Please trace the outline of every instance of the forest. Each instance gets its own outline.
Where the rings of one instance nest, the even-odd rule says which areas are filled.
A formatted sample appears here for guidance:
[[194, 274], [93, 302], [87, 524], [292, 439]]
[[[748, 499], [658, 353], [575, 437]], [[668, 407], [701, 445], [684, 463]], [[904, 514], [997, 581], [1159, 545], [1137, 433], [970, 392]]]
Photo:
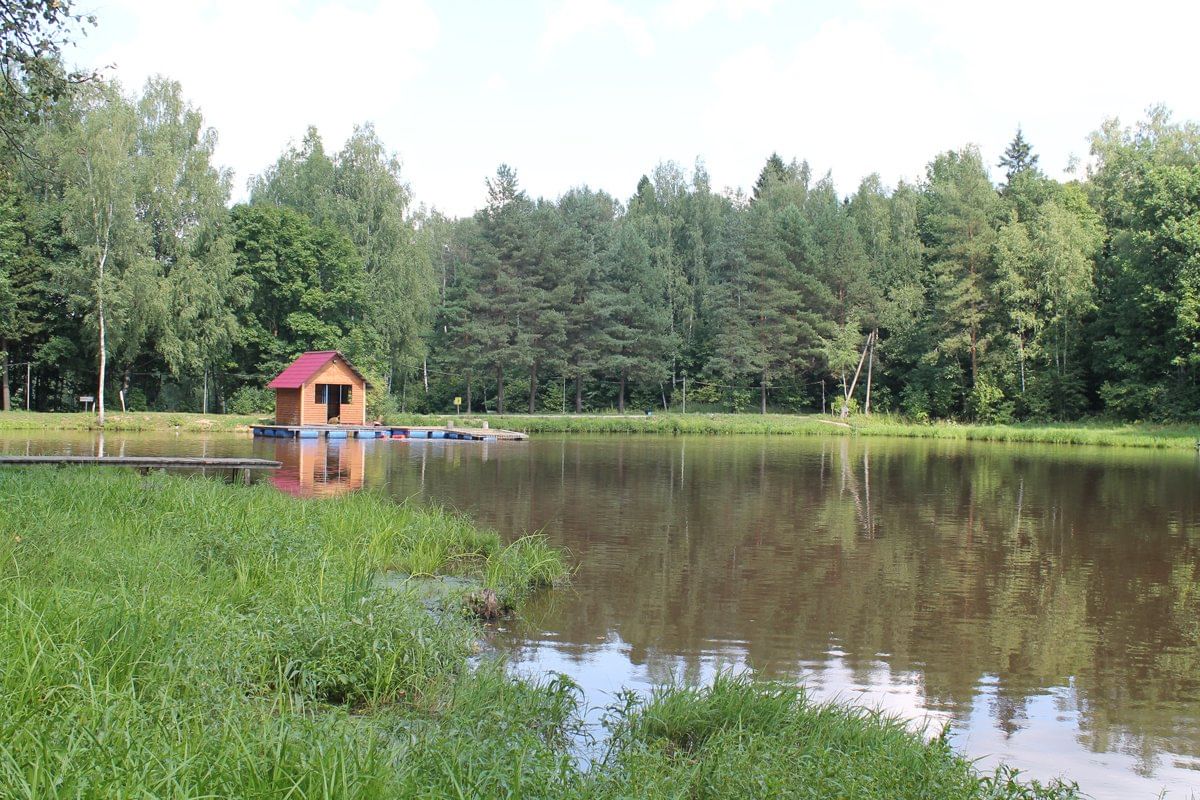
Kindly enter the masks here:
[[265, 383], [297, 354], [309, 349], [339, 349], [370, 378], [372, 413], [450, 410], [457, 395], [467, 411], [576, 412], [645, 409], [859, 413], [894, 412], [916, 420], [1192, 420], [1200, 417], [1200, 127], [1156, 106], [1134, 124], [1100, 120], [1078, 181], [1050, 178], [1020, 128], [1003, 153], [983, 154], [973, 145], [932, 155], [921, 181], [890, 186], [872, 175], [848, 192], [798, 158], [770, 154], [747, 190], [713, 188], [703, 162], [656, 164], [621, 198], [581, 185], [554, 199], [530, 197], [509, 164], [481, 182], [481, 208], [470, 217], [453, 219], [416, 201], [398, 157], [365, 122], [334, 152], [311, 127], [248, 182], [247, 201], [233, 204], [234, 176], [214, 161], [217, 136], [177, 81], [157, 76], [132, 93], [110, 77], [66, 71], [54, 55], [80, 17], [5, 19], [0, 114], [0, 402], [3, 409], [78, 410], [80, 396], [95, 396], [112, 410], [269, 411]]

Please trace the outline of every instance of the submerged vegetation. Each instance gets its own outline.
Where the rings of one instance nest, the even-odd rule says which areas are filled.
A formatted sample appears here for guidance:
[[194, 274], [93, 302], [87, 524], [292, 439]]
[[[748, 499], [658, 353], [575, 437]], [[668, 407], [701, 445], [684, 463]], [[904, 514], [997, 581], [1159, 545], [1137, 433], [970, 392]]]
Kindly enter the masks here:
[[411, 581], [384, 579], [389, 574], [463, 576], [512, 605], [567, 574], [562, 555], [534, 536], [507, 545], [458, 516], [396, 504], [370, 494], [302, 502], [262, 487], [232, 487], [209, 480], [103, 471], [33, 469], [0, 471], [0, 796], [19, 798], [142, 796], [333, 797], [660, 797], [795, 796], [1053, 798], [1073, 796], [1071, 787], [1023, 785], [1006, 773], [981, 777], [939, 737], [928, 743], [898, 723], [864, 711], [809, 704], [800, 688], [722, 677], [710, 689], [667, 689], [646, 700], [627, 696], [607, 715], [611, 735], [603, 758], [584, 771], [573, 757], [571, 744], [585, 736], [578, 689], [556, 675], [539, 682], [512, 678], [494, 658], [470, 667], [481, 629], [449, 596], [431, 608]]

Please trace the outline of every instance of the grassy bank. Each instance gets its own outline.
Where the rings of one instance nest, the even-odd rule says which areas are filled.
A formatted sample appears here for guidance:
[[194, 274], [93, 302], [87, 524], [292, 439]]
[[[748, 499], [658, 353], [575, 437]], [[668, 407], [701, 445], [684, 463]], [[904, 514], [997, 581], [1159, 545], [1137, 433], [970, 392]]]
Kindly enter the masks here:
[[[1092, 422], [997, 425], [960, 424], [951, 422], [917, 423], [893, 416], [853, 417], [847, 422], [820, 415], [695, 414], [657, 413], [648, 417], [644, 414], [548, 415], [396, 415], [386, 420], [392, 424], [440, 425], [457, 421], [460, 425], [479, 424], [486, 419], [492, 427], [542, 434], [592, 433], [596, 434], [739, 435], [847, 435], [1152, 448], [1195, 449], [1200, 443], [1200, 425]], [[252, 424], [271, 421], [269, 417], [159, 412], [108, 415], [104, 429], [118, 431], [246, 432]], [[0, 412], [0, 431], [97, 430], [94, 413]]]
[[[1071, 796], [1067, 788], [1021, 785], [1006, 775], [982, 777], [938, 739], [928, 744], [895, 723], [855, 710], [809, 704], [798, 688], [723, 679], [707, 690], [669, 689], [644, 700], [629, 698], [609, 715], [612, 737], [604, 758], [588, 772], [580, 771], [568, 746], [581, 727], [580, 697], [568, 680], [551, 677], [540, 683], [513, 679], [490, 659], [470, 668], [480, 632], [467, 592], [493, 591], [508, 606], [564, 577], [564, 560], [537, 537], [505, 545], [460, 517], [394, 504], [366, 493], [341, 499], [298, 501], [264, 487], [233, 487], [206, 480], [100, 470], [0, 470], [0, 767], [0, 795], [7, 798], [112, 797], [590, 797], [823, 797], [1022, 798]], [[443, 594], [432, 607], [419, 579], [395, 580], [397, 575], [459, 575], [454, 585], [479, 587]]]
[[[173, 431], [202, 432], [217, 431], [228, 432], [248, 430], [249, 425], [264, 421], [265, 417], [240, 415], [202, 414], [175, 412], [132, 412], [127, 414], [115, 413], [106, 414], [105, 430], [122, 431]], [[98, 430], [96, 414], [82, 412], [64, 413], [11, 411], [0, 413], [0, 432], [7, 430]]]
[[[648, 417], [644, 414], [610, 415], [474, 415], [457, 418], [462, 425], [488, 420], [490, 426], [534, 433], [662, 434], [732, 435], [745, 434], [791, 435], [846, 435], [1109, 446], [1152, 448], [1195, 449], [1200, 441], [1200, 426], [1184, 424], [1171, 425], [1092, 422], [996, 425], [963, 424], [950, 422], [918, 423], [893, 416], [853, 417], [846, 423], [832, 417], [815, 415], [753, 414], [691, 414], [657, 413]], [[396, 423], [423, 424], [441, 424], [456, 418], [446, 415], [407, 415], [395, 417]]]

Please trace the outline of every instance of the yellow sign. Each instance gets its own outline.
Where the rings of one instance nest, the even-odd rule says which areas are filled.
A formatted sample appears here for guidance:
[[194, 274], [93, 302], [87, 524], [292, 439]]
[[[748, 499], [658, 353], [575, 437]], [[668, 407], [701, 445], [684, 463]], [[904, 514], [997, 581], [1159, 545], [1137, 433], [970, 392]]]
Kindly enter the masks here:
[[454, 405], [457, 406], [461, 406], [462, 402], [462, 398], [457, 396], [454, 399]]

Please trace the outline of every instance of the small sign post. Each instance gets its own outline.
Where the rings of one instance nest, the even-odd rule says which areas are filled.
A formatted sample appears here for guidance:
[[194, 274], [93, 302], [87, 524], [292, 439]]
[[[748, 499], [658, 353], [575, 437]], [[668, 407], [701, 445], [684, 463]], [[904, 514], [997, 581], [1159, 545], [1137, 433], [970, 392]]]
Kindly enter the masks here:
[[454, 404], [456, 408], [456, 415], [459, 415], [461, 412], [462, 399], [459, 395], [454, 398]]

